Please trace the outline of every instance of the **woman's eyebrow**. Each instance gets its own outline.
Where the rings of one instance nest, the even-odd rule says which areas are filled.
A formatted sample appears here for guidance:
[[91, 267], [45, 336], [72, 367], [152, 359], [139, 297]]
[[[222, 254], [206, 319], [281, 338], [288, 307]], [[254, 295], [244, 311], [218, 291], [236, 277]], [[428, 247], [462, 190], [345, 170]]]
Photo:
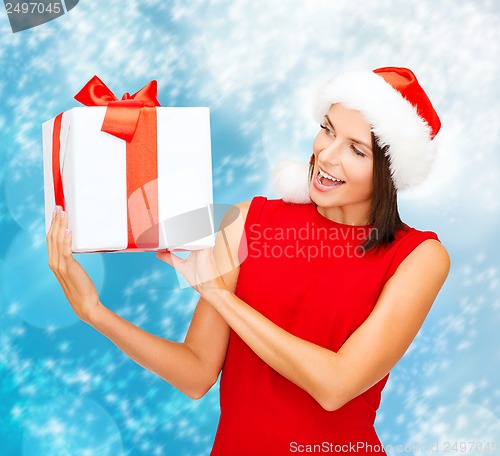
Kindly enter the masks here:
[[349, 138], [347, 139], [356, 143], [364, 146], [370, 151], [372, 151], [372, 146], [364, 142], [354, 138]]
[[325, 117], [329, 125], [332, 129], [334, 129], [333, 125], [327, 113], [324, 117]]
[[[372, 146], [364, 142], [354, 138], [348, 138], [349, 141], [352, 141], [359, 144], [364, 146], [371, 151], [372, 151]], [[335, 129], [327, 113], [324, 117], [325, 117], [330, 127], [334, 130], [336, 130]]]

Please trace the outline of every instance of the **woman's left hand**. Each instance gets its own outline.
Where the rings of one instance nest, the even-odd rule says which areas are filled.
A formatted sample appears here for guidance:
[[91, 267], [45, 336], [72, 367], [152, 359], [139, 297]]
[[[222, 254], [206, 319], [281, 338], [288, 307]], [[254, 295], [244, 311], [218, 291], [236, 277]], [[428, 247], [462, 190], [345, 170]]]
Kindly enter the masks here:
[[175, 255], [169, 251], [156, 252], [156, 257], [172, 266], [184, 277], [191, 287], [203, 296], [218, 290], [228, 289], [216, 265], [212, 248], [206, 248], [204, 249], [192, 251], [187, 259], [183, 259]]

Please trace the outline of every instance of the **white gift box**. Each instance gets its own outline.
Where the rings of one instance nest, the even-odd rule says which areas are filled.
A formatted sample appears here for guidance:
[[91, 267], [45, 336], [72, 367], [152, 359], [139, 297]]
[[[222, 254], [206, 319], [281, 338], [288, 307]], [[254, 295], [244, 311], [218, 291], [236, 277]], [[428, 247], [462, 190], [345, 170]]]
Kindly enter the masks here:
[[[176, 107], [157, 107], [157, 182], [147, 183], [137, 192], [129, 197], [127, 191], [126, 141], [101, 130], [107, 107], [76, 107], [62, 114], [59, 157], [66, 211], [72, 236], [72, 252], [129, 251], [128, 216], [137, 241], [137, 250], [183, 249], [193, 250], [214, 246], [212, 176], [209, 108], [201, 107], [190, 108]], [[46, 231], [50, 228], [55, 202], [55, 195], [52, 168], [54, 118], [43, 124], [43, 146]], [[147, 194], [157, 188], [158, 205], [157, 224], [150, 218], [147, 211], [130, 213], [132, 207], [147, 206]], [[157, 230], [158, 246], [141, 247], [141, 234]]]

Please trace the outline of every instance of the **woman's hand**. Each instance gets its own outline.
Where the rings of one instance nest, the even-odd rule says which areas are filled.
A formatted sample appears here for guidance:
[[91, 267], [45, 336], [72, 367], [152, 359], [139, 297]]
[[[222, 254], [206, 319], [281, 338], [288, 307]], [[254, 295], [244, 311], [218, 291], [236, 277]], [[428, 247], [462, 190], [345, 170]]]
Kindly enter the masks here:
[[192, 288], [205, 297], [214, 292], [228, 289], [216, 265], [212, 248], [204, 248], [206, 249], [196, 250], [191, 252], [187, 259], [183, 260], [169, 251], [162, 251], [156, 253], [157, 258], [173, 266], [186, 280]]
[[48, 254], [48, 261], [50, 269], [52, 270], [62, 287], [67, 299], [78, 317], [89, 324], [93, 312], [101, 305], [97, 291], [93, 283], [86, 272], [78, 262], [72, 257], [71, 242], [72, 237], [71, 232], [67, 229], [68, 225], [67, 214], [58, 205], [56, 207], [50, 228], [47, 234]]

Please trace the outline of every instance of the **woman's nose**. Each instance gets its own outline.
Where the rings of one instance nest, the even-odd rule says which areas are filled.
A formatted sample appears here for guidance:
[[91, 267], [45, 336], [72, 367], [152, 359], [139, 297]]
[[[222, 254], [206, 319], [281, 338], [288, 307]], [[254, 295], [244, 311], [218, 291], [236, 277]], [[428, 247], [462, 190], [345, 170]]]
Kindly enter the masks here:
[[318, 155], [318, 161], [332, 164], [339, 161], [341, 156], [342, 150], [340, 146], [340, 142], [333, 140], [322, 149], [320, 151]]

